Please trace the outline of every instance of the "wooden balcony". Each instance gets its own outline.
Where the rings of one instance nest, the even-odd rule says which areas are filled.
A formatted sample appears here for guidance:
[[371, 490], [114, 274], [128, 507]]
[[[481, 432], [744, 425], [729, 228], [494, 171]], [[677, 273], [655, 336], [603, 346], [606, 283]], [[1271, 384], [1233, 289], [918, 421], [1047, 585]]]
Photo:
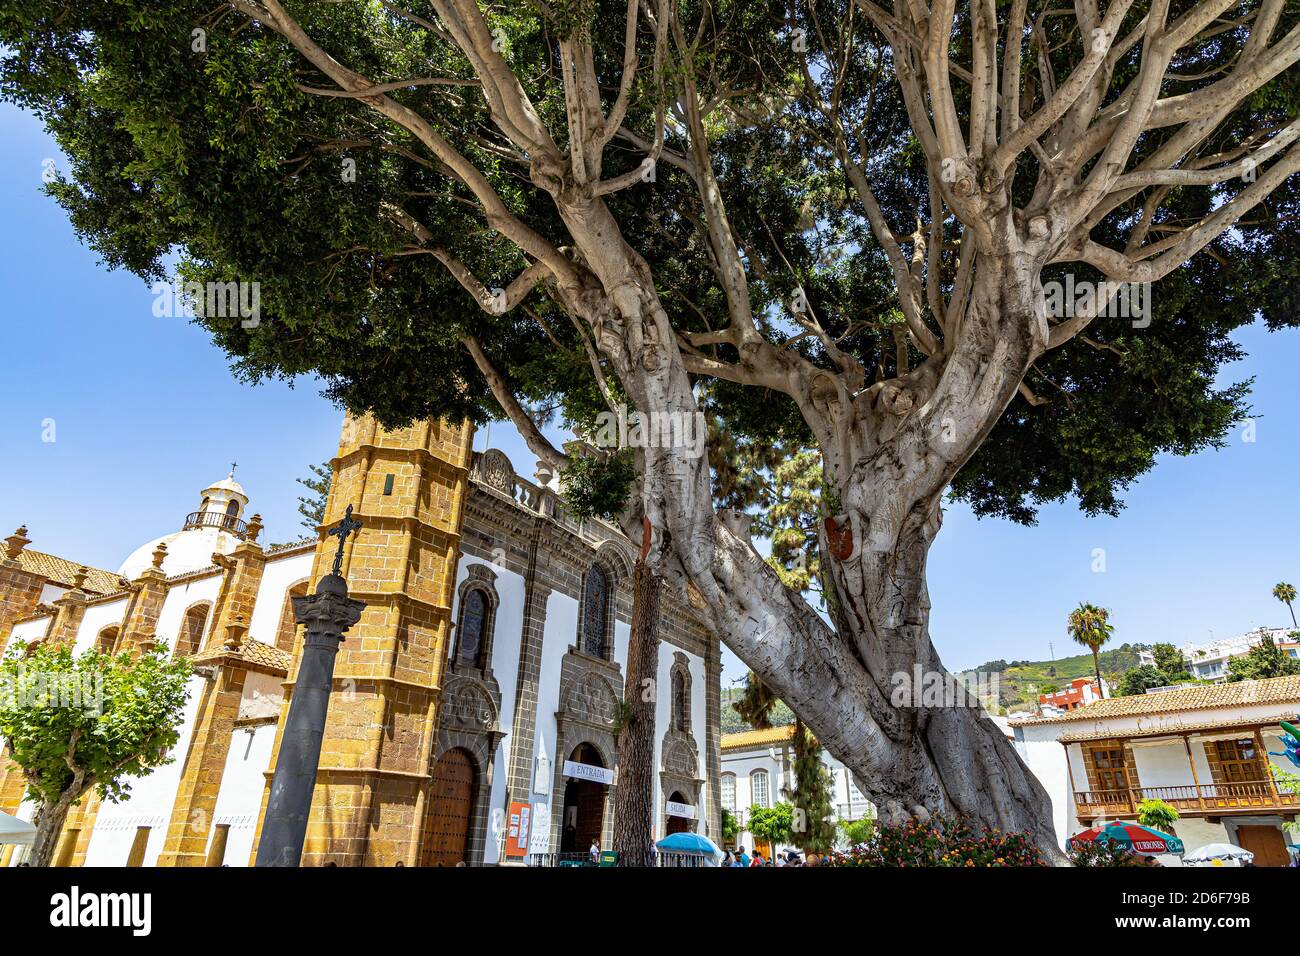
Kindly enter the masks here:
[[1117, 790], [1075, 791], [1074, 798], [1077, 815], [1082, 818], [1134, 816], [1138, 805], [1145, 799], [1159, 799], [1175, 807], [1183, 815], [1228, 815], [1265, 809], [1292, 812], [1300, 811], [1300, 793], [1278, 792], [1272, 780], [1163, 787], [1139, 787]]

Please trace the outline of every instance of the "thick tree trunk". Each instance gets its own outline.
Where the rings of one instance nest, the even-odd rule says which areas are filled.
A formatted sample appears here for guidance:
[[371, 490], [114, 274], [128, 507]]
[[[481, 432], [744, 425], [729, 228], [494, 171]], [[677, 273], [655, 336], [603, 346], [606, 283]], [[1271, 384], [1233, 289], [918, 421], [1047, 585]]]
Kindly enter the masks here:
[[617, 743], [618, 783], [615, 794], [613, 848], [617, 852], [620, 866], [641, 867], [649, 865], [653, 838], [655, 714], [657, 695], [658, 630], [663, 580], [649, 568], [644, 559], [638, 559], [634, 573], [634, 599], [624, 697], [627, 710]]
[[1098, 698], [1103, 699], [1105, 695], [1103, 689], [1102, 678], [1100, 673], [1099, 658], [1099, 652], [1098, 648], [1092, 648], [1092, 652], [1094, 657], [1094, 666]]
[[[889, 821], [940, 814], [963, 816], [1002, 830], [1028, 830], [1041, 853], [1060, 862], [1049, 799], [997, 726], [976, 707], [896, 700], [900, 681], [942, 682], [947, 676], [930, 641], [925, 567], [928, 550], [939, 528], [941, 495], [1011, 402], [1035, 357], [1045, 349], [1048, 327], [1038, 283], [1039, 264], [1025, 253], [1006, 209], [990, 223], [969, 298], [943, 352], [903, 377], [852, 393], [817, 376], [788, 383], [821, 446], [831, 500], [838, 501], [837, 546], [821, 541], [834, 587], [835, 628], [830, 628], [799, 595], [783, 587], [750, 542], [746, 515], [713, 512], [709, 463], [678, 448], [643, 448], [643, 507], [656, 532], [650, 564], [681, 592], [689, 581], [698, 591], [695, 607], [720, 638], [803, 719], [826, 748], [853, 772], [860, 788]], [[636, 407], [670, 415], [697, 415], [699, 407], [645, 261], [620, 242], [618, 226], [599, 203], [565, 207], [561, 211], [601, 289], [571, 293], [569, 306], [592, 323], [601, 350], [613, 363]], [[755, 351], [741, 346], [742, 363]]]
[[36, 813], [33, 822], [36, 828], [34, 840], [27, 861], [31, 867], [48, 867], [52, 863], [67, 815], [76, 797], [66, 792], [55, 803], [42, 806]]

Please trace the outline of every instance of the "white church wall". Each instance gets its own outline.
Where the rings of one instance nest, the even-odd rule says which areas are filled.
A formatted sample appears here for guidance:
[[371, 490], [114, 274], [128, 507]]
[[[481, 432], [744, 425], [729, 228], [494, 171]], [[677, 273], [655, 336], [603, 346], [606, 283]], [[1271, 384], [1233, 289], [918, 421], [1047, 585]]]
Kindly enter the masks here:
[[[489, 805], [496, 811], [504, 806], [509, 767], [510, 737], [516, 704], [518, 661], [522, 636], [526, 592], [525, 581], [521, 575], [477, 557], [465, 555], [460, 563], [455, 601], [452, 610], [452, 621], [459, 621], [460, 603], [460, 585], [468, 578], [470, 565], [483, 564], [495, 573], [494, 587], [498, 602], [493, 623], [491, 668], [501, 693], [499, 728], [505, 735], [498, 744]], [[490, 865], [499, 861], [499, 848], [496, 839], [487, 839], [484, 848], [484, 863]], [[448, 655], [455, 654], [455, 640], [449, 642]]]
[[269, 560], [265, 566], [249, 626], [248, 637], [275, 646], [280, 618], [287, 592], [295, 585], [309, 578], [314, 552], [309, 550], [302, 553]]
[[44, 638], [49, 627], [52, 619], [47, 616], [21, 622], [13, 626], [10, 637], [6, 645], [7, 651], [20, 641], [31, 642]]
[[[552, 591], [548, 596], [539, 680], [536, 716], [536, 747], [529, 766], [535, 768], [537, 754], [545, 751], [552, 767], [562, 764], [570, 755], [556, 753], [557, 728], [555, 714], [559, 705], [560, 683], [563, 659], [573, 643], [578, 617], [578, 601], [560, 592]], [[563, 800], [563, 794], [552, 793], [549, 798]]]
[[269, 769], [276, 728], [275, 723], [265, 723], [246, 728], [236, 729], [232, 734], [231, 743], [214, 812], [212, 833], [209, 839], [209, 848], [217, 827], [223, 825], [229, 827], [223, 863], [231, 867], [249, 866], [265, 783], [265, 772]]
[[118, 600], [87, 606], [74, 643], [73, 654], [80, 654], [94, 646], [96, 638], [100, 631], [109, 626], [120, 626], [127, 610], [128, 598], [124, 596]]
[[172, 762], [157, 769], [150, 775], [132, 780], [130, 797], [117, 804], [104, 802], [98, 811], [85, 861], [86, 866], [124, 866], [139, 827], [150, 827], [143, 866], [154, 866], [162, 850], [183, 767], [184, 758], [188, 751], [205, 679], [197, 675], [190, 678], [187, 689], [188, 697], [184, 708], [179, 740], [171, 752]]
[[[209, 576], [175, 584], [169, 589], [159, 616], [156, 632], [157, 641], [174, 651], [176, 641], [185, 612], [196, 603], [209, 602], [215, 605], [216, 600], [219, 595], [222, 575], [217, 572]], [[209, 613], [208, 627], [211, 627], [211, 613]]]

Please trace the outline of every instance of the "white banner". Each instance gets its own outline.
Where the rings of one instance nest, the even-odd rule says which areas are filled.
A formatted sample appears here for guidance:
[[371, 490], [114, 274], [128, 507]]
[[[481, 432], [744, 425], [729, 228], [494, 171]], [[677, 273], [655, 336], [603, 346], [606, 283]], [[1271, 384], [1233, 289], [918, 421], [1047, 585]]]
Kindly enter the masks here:
[[565, 760], [563, 767], [563, 773], [565, 777], [581, 780], [586, 780], [608, 785], [612, 785], [614, 781], [614, 774], [612, 770], [605, 768]]
[[695, 819], [696, 815], [696, 810], [692, 805], [671, 801], [666, 801], [666, 812], [668, 816], [690, 819]]

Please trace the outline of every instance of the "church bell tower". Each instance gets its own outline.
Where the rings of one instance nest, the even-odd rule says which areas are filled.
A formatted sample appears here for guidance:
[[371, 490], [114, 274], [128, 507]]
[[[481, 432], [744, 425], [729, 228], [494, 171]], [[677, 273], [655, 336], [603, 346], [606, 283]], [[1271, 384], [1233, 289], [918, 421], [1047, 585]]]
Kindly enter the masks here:
[[[341, 519], [348, 505], [363, 525], [344, 555], [343, 572], [351, 596], [366, 603], [360, 622], [349, 630], [339, 652], [301, 865], [375, 866], [415, 865], [418, 861], [450, 627], [450, 617], [472, 451], [473, 425], [425, 420], [402, 430], [385, 430], [372, 418], [347, 416], [337, 455], [331, 462], [332, 479], [311, 581], [329, 572], [338, 541], [323, 533]], [[271, 768], [275, 766], [297, 666], [288, 683]], [[271, 772], [261, 810], [264, 816]]]

